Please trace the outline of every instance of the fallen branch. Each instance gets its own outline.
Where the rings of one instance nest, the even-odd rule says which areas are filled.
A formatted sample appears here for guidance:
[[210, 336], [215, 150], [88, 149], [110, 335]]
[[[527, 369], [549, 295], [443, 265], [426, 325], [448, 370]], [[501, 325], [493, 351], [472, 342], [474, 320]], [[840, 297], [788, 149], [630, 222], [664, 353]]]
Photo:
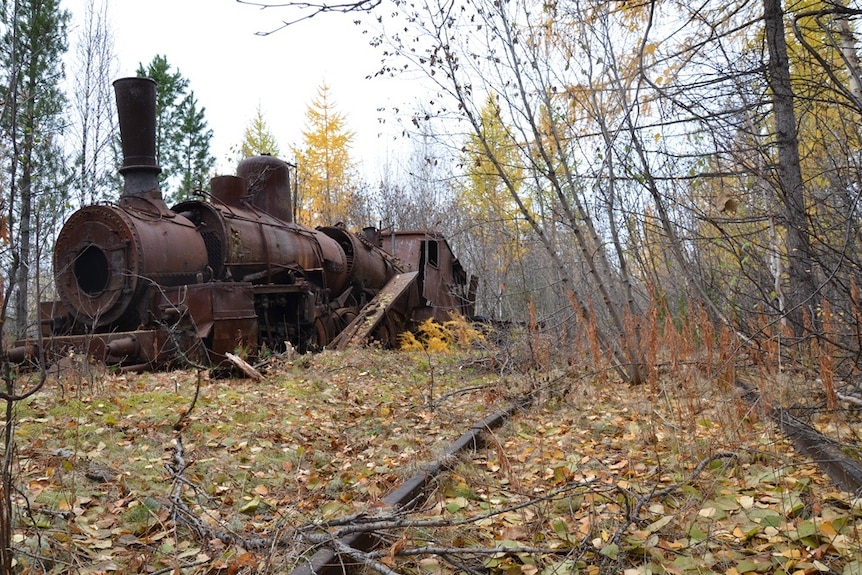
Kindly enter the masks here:
[[226, 351], [225, 356], [245, 374], [252, 379], [256, 381], [263, 381], [263, 375], [250, 364], [238, 356]]
[[336, 551], [352, 558], [358, 561], [367, 567], [383, 575], [401, 575], [378, 561], [367, 553], [349, 546], [341, 540], [337, 539], [331, 542]]
[[836, 397], [840, 400], [857, 405], [862, 406], [862, 398], [852, 395], [847, 395], [839, 393], [836, 393]]

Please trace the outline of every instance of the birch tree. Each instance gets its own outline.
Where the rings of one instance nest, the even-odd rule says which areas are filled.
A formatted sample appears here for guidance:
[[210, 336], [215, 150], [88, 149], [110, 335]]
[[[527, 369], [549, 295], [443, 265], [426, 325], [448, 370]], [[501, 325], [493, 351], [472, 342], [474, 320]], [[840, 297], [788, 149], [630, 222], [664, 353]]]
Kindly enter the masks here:
[[114, 37], [109, 25], [109, 11], [107, 1], [87, 0], [84, 6], [82, 26], [74, 47], [74, 66], [71, 115], [71, 129], [75, 148], [75, 184], [78, 205], [84, 205], [115, 197], [119, 185], [117, 177], [118, 152], [115, 148], [115, 136], [116, 132], [113, 96], [110, 87], [117, 76]]
[[[374, 43], [386, 50], [378, 75], [422, 74], [436, 87], [411, 120], [418, 132], [434, 132], [451, 142], [475, 142], [549, 261], [554, 275], [547, 280], [546, 301], [570, 300], [573, 314], [582, 326], [594, 321], [596, 337], [626, 379], [643, 382], [646, 363], [641, 329], [654, 317], [656, 306], [684, 320], [693, 310], [705, 310], [714, 327], [733, 330], [741, 343], [774, 337], [803, 345], [818, 338], [846, 353], [846, 370], [858, 365], [860, 344], [853, 318], [859, 317], [860, 167], [860, 73], [854, 29], [862, 12], [851, 3], [814, 1], [785, 6], [778, 0], [742, 0], [730, 3], [688, 3], [677, 0], [637, 3], [461, 0], [441, 0], [419, 5], [395, 1], [390, 11], [378, 11]], [[494, 142], [483, 136], [483, 106], [491, 93], [497, 99], [509, 149], [515, 150], [524, 176], [517, 176]]]
[[[492, 92], [480, 111], [480, 134], [469, 134], [461, 155], [461, 163], [464, 175], [456, 191], [456, 206], [462, 220], [468, 222], [471, 241], [465, 244], [466, 251], [460, 255], [467, 267], [482, 278], [478, 300], [486, 303], [484, 313], [498, 319], [517, 315], [529, 307], [530, 299], [526, 291], [518, 288], [517, 271], [524, 262], [528, 232], [518, 206], [512, 199], [511, 193], [493, 165], [495, 159], [511, 173], [511, 184], [519, 194], [524, 172], [519, 167], [518, 148], [513, 145], [506, 125], [501, 121], [499, 104]], [[519, 297], [512, 298], [505, 295], [511, 285]]]

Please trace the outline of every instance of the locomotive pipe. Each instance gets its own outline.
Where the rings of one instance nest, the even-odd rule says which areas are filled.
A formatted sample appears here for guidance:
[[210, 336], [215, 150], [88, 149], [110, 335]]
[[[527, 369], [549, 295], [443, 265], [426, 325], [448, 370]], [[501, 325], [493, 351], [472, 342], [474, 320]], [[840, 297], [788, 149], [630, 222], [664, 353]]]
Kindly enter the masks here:
[[108, 343], [106, 347], [107, 356], [121, 357], [123, 356], [136, 357], [140, 350], [138, 342], [134, 337], [127, 337], [119, 339], [113, 340]]
[[125, 205], [136, 198], [142, 198], [156, 205], [162, 211], [168, 211], [159, 188], [158, 175], [161, 171], [158, 165], [156, 155], [156, 82], [149, 78], [129, 77], [116, 80], [113, 84], [115, 92], [123, 157], [123, 163], [119, 171], [124, 176], [124, 187], [120, 200], [120, 205]]
[[11, 348], [7, 352], [7, 358], [11, 364], [20, 364], [24, 362], [38, 358], [39, 354], [39, 349], [34, 343], [24, 343], [26, 344]]

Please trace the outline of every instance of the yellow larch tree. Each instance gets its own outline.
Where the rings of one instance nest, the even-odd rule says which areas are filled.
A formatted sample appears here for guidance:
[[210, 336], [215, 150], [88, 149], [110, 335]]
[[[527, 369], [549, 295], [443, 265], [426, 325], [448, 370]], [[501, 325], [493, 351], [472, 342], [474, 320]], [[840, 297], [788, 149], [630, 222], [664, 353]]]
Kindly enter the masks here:
[[325, 82], [318, 87], [317, 95], [306, 111], [306, 128], [303, 132], [303, 147], [294, 149], [297, 165], [297, 220], [308, 225], [330, 225], [338, 222], [353, 223], [350, 217], [356, 183], [354, 164], [350, 156], [350, 149], [355, 134], [347, 128], [346, 115], [337, 111], [328, 86]]

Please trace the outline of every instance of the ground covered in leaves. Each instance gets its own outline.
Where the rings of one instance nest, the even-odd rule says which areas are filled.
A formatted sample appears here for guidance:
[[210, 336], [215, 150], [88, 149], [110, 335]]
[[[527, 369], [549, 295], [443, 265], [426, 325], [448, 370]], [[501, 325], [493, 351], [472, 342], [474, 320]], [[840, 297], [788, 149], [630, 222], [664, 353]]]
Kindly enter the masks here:
[[[13, 540], [21, 573], [288, 573], [333, 538], [361, 530], [373, 531], [382, 541], [376, 550], [347, 558], [383, 573], [549, 575], [616, 573], [818, 573], [862, 574], [862, 499], [836, 489], [817, 466], [805, 460], [731, 388], [692, 366], [635, 389], [601, 373], [547, 367], [520, 370], [483, 349], [441, 352], [364, 350], [271, 360], [262, 383], [186, 371], [151, 374], [69, 373], [17, 407], [15, 441], [18, 523]], [[468, 427], [528, 394], [532, 399], [502, 427], [487, 435], [486, 447], [446, 462], [449, 470], [437, 477], [426, 502], [409, 513], [396, 513], [381, 504], [381, 498], [433, 461]], [[825, 417], [823, 426], [840, 417], [844, 429], [854, 429], [854, 412]]]

